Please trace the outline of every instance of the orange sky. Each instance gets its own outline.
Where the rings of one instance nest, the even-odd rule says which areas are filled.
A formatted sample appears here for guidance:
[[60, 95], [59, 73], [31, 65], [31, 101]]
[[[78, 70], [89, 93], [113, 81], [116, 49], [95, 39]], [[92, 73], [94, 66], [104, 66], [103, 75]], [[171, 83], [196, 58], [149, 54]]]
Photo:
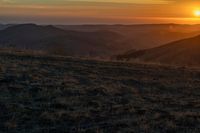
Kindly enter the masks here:
[[0, 23], [18, 23], [27, 22], [52, 24], [84, 24], [88, 23], [92, 24], [101, 23], [117, 24], [119, 23], [123, 24], [146, 23], [187, 23], [191, 24], [196, 23], [200, 23], [200, 18], [194, 16], [194, 10], [200, 10], [200, 0], [78, 0], [80, 1], [72, 0], [0, 0]]

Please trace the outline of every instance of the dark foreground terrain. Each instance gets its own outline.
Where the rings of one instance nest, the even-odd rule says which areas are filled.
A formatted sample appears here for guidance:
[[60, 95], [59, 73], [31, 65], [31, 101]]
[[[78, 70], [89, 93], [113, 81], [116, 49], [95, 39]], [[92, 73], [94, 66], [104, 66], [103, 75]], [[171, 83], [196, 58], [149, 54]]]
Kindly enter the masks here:
[[81, 132], [94, 133], [149, 133], [200, 133], [200, 71], [196, 69], [177, 67], [120, 63], [113, 63], [96, 61], [92, 61], [60, 57], [34, 56], [14, 54], [0, 53], [0, 132], [5, 133], [77, 133]]

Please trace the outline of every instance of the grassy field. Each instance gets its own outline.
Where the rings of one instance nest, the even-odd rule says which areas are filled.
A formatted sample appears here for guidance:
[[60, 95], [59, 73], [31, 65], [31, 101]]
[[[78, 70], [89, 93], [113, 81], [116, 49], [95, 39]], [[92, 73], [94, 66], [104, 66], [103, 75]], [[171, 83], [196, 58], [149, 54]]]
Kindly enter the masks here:
[[200, 133], [200, 69], [152, 65], [94, 61], [74, 58], [23, 55], [17, 54], [0, 53], [0, 132], [5, 133], [77, 133], [81, 132], [94, 133], [186, 133]]

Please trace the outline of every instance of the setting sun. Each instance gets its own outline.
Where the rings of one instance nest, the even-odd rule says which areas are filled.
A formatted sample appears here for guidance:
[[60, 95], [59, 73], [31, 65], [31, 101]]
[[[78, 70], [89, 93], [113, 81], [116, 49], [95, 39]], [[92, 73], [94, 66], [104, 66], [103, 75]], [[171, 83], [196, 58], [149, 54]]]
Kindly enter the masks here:
[[196, 10], [195, 9], [194, 14], [196, 17], [200, 17], [200, 10]]

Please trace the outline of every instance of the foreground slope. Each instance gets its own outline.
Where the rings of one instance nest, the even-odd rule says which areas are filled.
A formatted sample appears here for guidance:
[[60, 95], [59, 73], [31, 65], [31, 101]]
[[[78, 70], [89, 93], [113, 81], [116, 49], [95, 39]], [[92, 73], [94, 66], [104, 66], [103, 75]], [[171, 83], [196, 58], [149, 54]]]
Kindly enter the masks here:
[[0, 132], [15, 133], [44, 133], [48, 132], [55, 133], [61, 133], [98, 132], [109, 133], [113, 132], [156, 133], [167, 133], [171, 132], [180, 133], [199, 133], [200, 125], [200, 71], [195, 69], [149, 65], [105, 62], [94, 61], [72, 58], [43, 56], [36, 56], [16, 53], [18, 54], [0, 52], [0, 110]]
[[118, 56], [118, 59], [132, 59], [142, 61], [153, 62], [167, 64], [189, 66], [200, 66], [200, 36], [196, 36], [196, 37], [185, 39], [167, 44], [162, 46], [150, 49], [143, 50], [130, 52], [126, 54]]

